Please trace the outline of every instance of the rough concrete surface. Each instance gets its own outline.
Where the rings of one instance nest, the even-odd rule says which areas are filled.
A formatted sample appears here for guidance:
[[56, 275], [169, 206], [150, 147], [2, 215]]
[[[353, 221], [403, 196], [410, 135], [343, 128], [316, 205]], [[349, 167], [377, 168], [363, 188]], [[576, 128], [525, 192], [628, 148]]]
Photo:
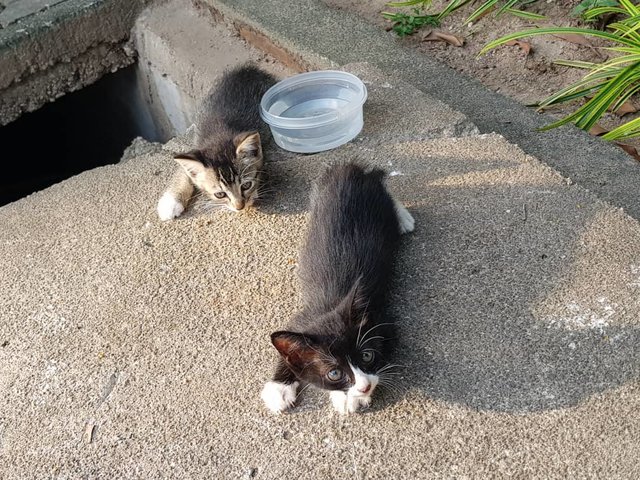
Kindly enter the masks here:
[[[257, 210], [239, 214], [222, 211], [205, 214], [195, 208], [178, 221], [160, 223], [154, 205], [174, 168], [168, 152], [144, 155], [122, 164], [89, 171], [0, 209], [0, 247], [3, 273], [0, 283], [0, 478], [370, 478], [638, 478], [639, 422], [640, 225], [495, 135], [394, 143], [374, 150], [365, 141], [319, 155], [283, 156], [271, 145], [269, 166], [273, 193]], [[309, 184], [324, 164], [357, 157], [393, 171], [388, 185], [416, 217], [417, 231], [405, 237], [398, 259], [390, 313], [399, 321], [401, 347], [396, 361], [406, 366], [395, 390], [377, 393], [371, 410], [344, 418], [333, 412], [326, 396], [306, 389], [292, 413], [272, 416], [261, 404], [258, 391], [271, 374], [275, 353], [268, 341], [269, 332], [284, 326], [297, 307], [296, 256], [303, 235]]]
[[454, 111], [449, 107], [432, 96], [425, 94], [408, 84], [396, 78], [392, 79], [367, 63], [347, 64], [340, 69], [356, 75], [364, 82], [367, 89], [367, 116], [377, 120], [365, 122], [359, 141], [373, 142], [381, 145], [404, 140], [416, 140], [477, 134], [478, 130], [462, 113]]
[[483, 133], [498, 132], [510, 141], [612, 204], [623, 208], [636, 219], [640, 219], [640, 197], [637, 193], [637, 187], [640, 183], [640, 170], [636, 161], [616, 147], [569, 126], [541, 134], [537, 129], [551, 122], [551, 117], [538, 114], [514, 101], [487, 89], [477, 82], [424, 55], [405, 48], [392, 32], [386, 32], [349, 12], [331, 9], [318, 0], [198, 0], [208, 4], [241, 32], [249, 30], [263, 39], [268, 39], [271, 48], [278, 48], [307, 68], [330, 68], [350, 63], [367, 62], [379, 68], [387, 75], [395, 75], [467, 116]]
[[[470, 120], [403, 83], [365, 65], [348, 65], [370, 82], [370, 102], [365, 105], [366, 131], [350, 145], [317, 155], [296, 155], [266, 146], [271, 193], [257, 209], [239, 214], [221, 211], [206, 214], [197, 203], [179, 220], [161, 223], [154, 208], [175, 167], [170, 152], [189, 142], [182, 138], [119, 164], [89, 171], [0, 209], [0, 479], [43, 478], [232, 478], [284, 479], [585, 478], [630, 479], [640, 478], [640, 329], [640, 226], [636, 219], [536, 159], [494, 134], [435, 139], [428, 136], [447, 134], [446, 113], [460, 125], [471, 125]], [[416, 231], [405, 237], [398, 256], [390, 312], [401, 328], [397, 362], [405, 366], [394, 390], [376, 392], [371, 410], [344, 418], [333, 412], [326, 395], [307, 388], [292, 413], [272, 416], [262, 405], [258, 395], [277, 358], [268, 334], [285, 325], [298, 306], [297, 253], [305, 231], [307, 199], [311, 181], [326, 164], [354, 158], [387, 168], [390, 190], [406, 204], [416, 219]], [[401, 123], [411, 105], [425, 124]], [[315, 30], [313, 24], [290, 25], [292, 31]], [[270, 1], [258, 15], [270, 18]], [[281, 10], [284, 18], [299, 7]], [[329, 33], [336, 18], [327, 16]]]

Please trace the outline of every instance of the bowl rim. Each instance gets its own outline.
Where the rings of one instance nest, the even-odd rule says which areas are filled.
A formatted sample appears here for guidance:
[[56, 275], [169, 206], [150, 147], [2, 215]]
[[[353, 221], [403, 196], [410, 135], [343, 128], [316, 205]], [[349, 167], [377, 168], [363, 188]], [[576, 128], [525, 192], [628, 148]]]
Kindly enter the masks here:
[[[270, 127], [293, 129], [306, 129], [329, 125], [349, 115], [355, 110], [360, 109], [367, 100], [368, 94], [366, 86], [362, 80], [352, 73], [336, 70], [318, 70], [303, 73], [292, 76], [280, 81], [267, 90], [260, 101], [260, 116]], [[361, 92], [360, 98], [351, 104], [345, 109], [338, 112], [334, 111], [311, 117], [297, 118], [284, 117], [268, 112], [265, 106], [267, 102], [277, 93], [286, 88], [297, 87], [313, 81], [324, 80], [333, 80], [345, 80], [360, 88]], [[313, 124], [308, 124], [309, 120], [313, 120]], [[301, 125], [302, 121], [306, 124]]]

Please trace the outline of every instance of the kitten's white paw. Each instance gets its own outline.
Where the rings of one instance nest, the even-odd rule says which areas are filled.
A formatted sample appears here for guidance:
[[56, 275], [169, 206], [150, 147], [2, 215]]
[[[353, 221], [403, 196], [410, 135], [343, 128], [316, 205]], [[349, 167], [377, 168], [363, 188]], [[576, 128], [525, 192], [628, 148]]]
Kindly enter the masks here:
[[339, 391], [330, 391], [330, 398], [335, 411], [343, 415], [356, 412], [361, 408], [367, 408], [371, 402], [371, 396], [348, 396], [345, 392]]
[[395, 206], [400, 228], [400, 233], [403, 234], [413, 231], [415, 226], [415, 221], [410, 213], [401, 203], [394, 199]]
[[266, 383], [261, 393], [261, 397], [268, 409], [275, 413], [280, 413], [292, 407], [295, 403], [296, 397], [296, 393], [299, 382], [295, 382], [291, 384], [287, 384], [271, 381]]
[[157, 208], [157, 212], [160, 220], [165, 221], [170, 220], [177, 217], [181, 215], [184, 210], [184, 206], [170, 193], [166, 192], [168, 193], [163, 194], [158, 203]]

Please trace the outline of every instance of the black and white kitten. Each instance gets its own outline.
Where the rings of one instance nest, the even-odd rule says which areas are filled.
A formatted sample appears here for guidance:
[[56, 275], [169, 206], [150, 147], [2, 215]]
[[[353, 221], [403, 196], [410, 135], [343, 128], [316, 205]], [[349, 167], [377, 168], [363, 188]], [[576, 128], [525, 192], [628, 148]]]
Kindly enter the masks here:
[[157, 211], [161, 220], [169, 220], [182, 214], [197, 187], [213, 207], [225, 207], [237, 212], [253, 204], [259, 195], [263, 158], [260, 133], [266, 127], [259, 114], [259, 107], [262, 96], [276, 81], [273, 76], [252, 65], [243, 65], [225, 73], [201, 104], [196, 122], [196, 149], [174, 156], [180, 167], [172, 179], [170, 185], [158, 202]]
[[328, 390], [334, 409], [341, 413], [351, 413], [369, 405], [376, 386], [391, 374], [392, 365], [389, 361], [394, 335], [394, 325], [384, 314], [394, 258], [401, 234], [414, 230], [414, 220], [408, 211], [386, 191], [383, 181], [386, 173], [379, 169], [366, 169], [356, 163], [329, 167], [316, 184], [312, 193], [309, 228], [299, 261], [299, 275], [302, 293], [302, 309], [292, 320], [287, 331], [276, 331], [270, 339], [280, 355], [273, 380], [265, 384], [261, 397], [272, 412], [282, 412], [294, 405], [300, 381]]

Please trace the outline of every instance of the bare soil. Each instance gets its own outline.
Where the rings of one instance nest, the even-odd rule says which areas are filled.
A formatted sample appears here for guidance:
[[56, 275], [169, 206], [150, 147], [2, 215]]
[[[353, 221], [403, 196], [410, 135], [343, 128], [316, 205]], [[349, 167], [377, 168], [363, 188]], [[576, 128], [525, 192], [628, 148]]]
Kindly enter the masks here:
[[[438, 30], [464, 37], [464, 46], [457, 47], [444, 42], [423, 41], [424, 32], [434, 28], [425, 26], [414, 35], [398, 39], [405, 45], [438, 59], [452, 68], [476, 78], [487, 87], [528, 105], [544, 99], [554, 92], [581, 78], [586, 71], [554, 64], [556, 60], [581, 60], [593, 62], [600, 62], [608, 58], [608, 52], [600, 48], [604, 43], [589, 39], [590, 46], [581, 45], [550, 35], [523, 39], [532, 46], [528, 55], [517, 46], [502, 46], [481, 56], [477, 53], [489, 42], [506, 34], [536, 26], [586, 26], [581, 20], [570, 15], [571, 11], [580, 0], [538, 0], [527, 6], [527, 11], [544, 15], [547, 19], [535, 22], [507, 14], [497, 16], [491, 12], [471, 25], [463, 23], [474, 7], [466, 7], [445, 18]], [[385, 6], [388, 0], [322, 0], [330, 7], [355, 13], [383, 29], [389, 30], [392, 24], [381, 16], [382, 11], [403, 11], [409, 13], [409, 8], [397, 9]], [[609, 114], [600, 123], [609, 130], [622, 122], [617, 117]], [[574, 110], [576, 105], [563, 105], [548, 113], [564, 115]], [[440, 11], [447, 2], [435, 0], [429, 12]]]

